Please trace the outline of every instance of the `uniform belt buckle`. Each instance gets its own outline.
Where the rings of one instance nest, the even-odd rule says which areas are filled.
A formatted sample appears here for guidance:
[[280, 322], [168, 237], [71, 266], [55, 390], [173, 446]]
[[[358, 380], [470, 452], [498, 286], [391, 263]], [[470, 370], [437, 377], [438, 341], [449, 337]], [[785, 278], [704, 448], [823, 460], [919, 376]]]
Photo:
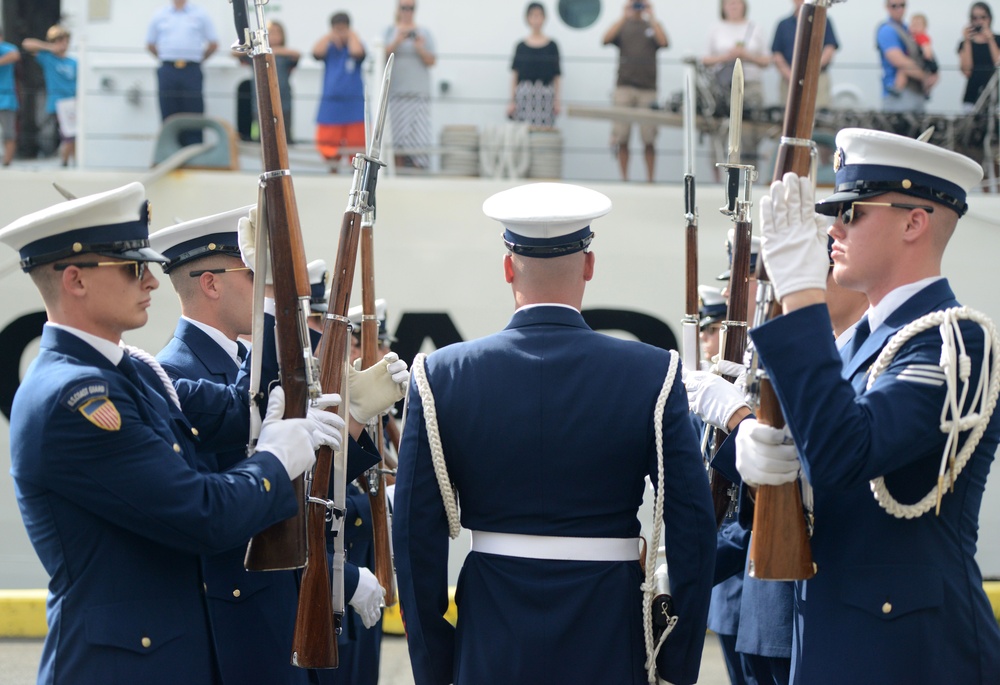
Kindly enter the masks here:
[[185, 60], [178, 60], [174, 62], [174, 64], [175, 68], [182, 69], [186, 67], [187, 63]]

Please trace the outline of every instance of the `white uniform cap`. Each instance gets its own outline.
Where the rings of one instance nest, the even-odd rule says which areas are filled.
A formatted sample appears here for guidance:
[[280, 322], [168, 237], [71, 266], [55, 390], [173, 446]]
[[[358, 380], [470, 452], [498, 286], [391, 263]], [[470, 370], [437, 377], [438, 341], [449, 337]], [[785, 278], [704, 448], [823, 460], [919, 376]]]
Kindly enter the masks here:
[[498, 220], [504, 227], [504, 241], [511, 252], [528, 257], [557, 257], [586, 249], [594, 237], [590, 227], [591, 221], [608, 213], [612, 206], [611, 200], [601, 193], [578, 185], [555, 183], [537, 183], [516, 187], [496, 194], [484, 201], [483, 210], [488, 217]]
[[326, 262], [322, 259], [318, 259], [312, 261], [307, 264], [307, 273], [311, 288], [310, 301], [310, 308], [315, 313], [324, 313], [328, 311], [328, 304], [327, 281], [328, 271]]
[[163, 268], [166, 274], [176, 267], [199, 258], [219, 254], [225, 254], [239, 258], [240, 254], [237, 230], [239, 219], [246, 216], [254, 204], [240, 208], [184, 222], [158, 230], [149, 236], [151, 246], [170, 260]]
[[[728, 268], [723, 272], [717, 276], [717, 280], [730, 280], [731, 272], [735, 234], [735, 228], [730, 228], [727, 233], [727, 240], [726, 244]], [[761, 251], [761, 241], [759, 236], [751, 236], [750, 257], [749, 273], [753, 276], [756, 272], [757, 258]]]
[[722, 290], [718, 288], [706, 285], [698, 285], [699, 303], [699, 313], [700, 319], [699, 326], [703, 329], [709, 324], [722, 321], [725, 317], [727, 310], [727, 303], [726, 299], [722, 294]]
[[[379, 340], [387, 340], [390, 342], [395, 342], [396, 338], [388, 333], [386, 328], [387, 310], [387, 303], [385, 299], [380, 298], [375, 300], [375, 316], [378, 323], [378, 334]], [[348, 317], [353, 327], [353, 334], [359, 335], [361, 330], [361, 325], [363, 317], [363, 306], [359, 305], [349, 309], [348, 313]]]
[[120, 188], [67, 201], [22, 217], [0, 230], [0, 241], [20, 252], [22, 270], [28, 271], [36, 265], [53, 262], [79, 253], [95, 253], [106, 256], [132, 260], [166, 262], [166, 258], [151, 249], [148, 241], [149, 213], [144, 188], [141, 183], [134, 182]]
[[982, 166], [970, 158], [929, 143], [882, 131], [853, 128], [840, 130], [836, 137], [837, 149], [834, 160], [836, 175], [835, 193], [817, 204], [816, 209], [821, 214], [836, 216], [844, 203], [861, 200], [890, 192], [899, 192], [944, 205], [963, 215], [968, 208], [966, 201], [967, 191], [980, 183], [983, 177]]

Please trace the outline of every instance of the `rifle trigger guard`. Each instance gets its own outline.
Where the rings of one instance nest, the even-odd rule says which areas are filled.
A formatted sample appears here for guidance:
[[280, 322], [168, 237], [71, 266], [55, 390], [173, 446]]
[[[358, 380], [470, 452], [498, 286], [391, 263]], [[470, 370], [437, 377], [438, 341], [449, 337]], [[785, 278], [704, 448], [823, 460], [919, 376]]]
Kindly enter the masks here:
[[285, 176], [291, 176], [291, 171], [288, 169], [282, 169], [280, 170], [267, 171], [259, 174], [259, 185], [264, 188], [269, 180]]

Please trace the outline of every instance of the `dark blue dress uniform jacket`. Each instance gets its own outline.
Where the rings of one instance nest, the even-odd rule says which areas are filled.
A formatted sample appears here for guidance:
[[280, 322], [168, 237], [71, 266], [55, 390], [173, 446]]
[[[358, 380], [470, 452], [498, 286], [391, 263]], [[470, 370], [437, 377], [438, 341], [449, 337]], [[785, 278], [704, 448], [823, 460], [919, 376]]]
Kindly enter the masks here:
[[[40, 354], [30, 368], [14, 399], [11, 423], [12, 473], [18, 502], [31, 542], [50, 577], [47, 616], [49, 629], [42, 655], [38, 683], [142, 683], [146, 685], [214, 682], [216, 677], [211, 636], [203, 591], [199, 557], [232, 548], [257, 531], [294, 514], [297, 506], [285, 469], [273, 455], [261, 452], [220, 475], [197, 471], [196, 438], [210, 450], [244, 443], [248, 413], [246, 393], [209, 382], [177, 384], [185, 415], [172, 405], [154, 371], [141, 362], [134, 363], [145, 387], [138, 387], [94, 348], [71, 333], [48, 326], [43, 331]], [[121, 417], [120, 429], [110, 431], [87, 419], [76, 401], [82, 391], [99, 403], [103, 394]]]
[[[292, 666], [290, 658], [298, 598], [298, 579], [296, 571], [248, 572], [243, 568], [247, 539], [228, 551], [203, 558], [204, 581], [216, 651], [224, 685], [254, 685], [309, 683], [308, 671]], [[170, 342], [156, 357], [172, 379], [207, 379], [223, 384], [235, 383], [239, 370], [237, 363], [209, 335], [187, 320], [181, 319]], [[224, 451], [198, 451], [199, 469], [210, 472], [222, 471], [246, 458], [245, 447]]]
[[[539, 306], [518, 311], [504, 331], [479, 340], [445, 347], [427, 358], [427, 372], [435, 396], [445, 459], [461, 500], [462, 525], [473, 530], [536, 535], [627, 538], [639, 535], [638, 511], [648, 475], [656, 476], [653, 408], [668, 369], [668, 354], [660, 349], [595, 333], [575, 310], [557, 306]], [[447, 526], [441, 495], [432, 470], [422, 406], [415, 385], [411, 384], [395, 494], [394, 543], [400, 595], [416, 685], [561, 682], [646, 683], [641, 615], [641, 571], [638, 562], [555, 561], [469, 553], [457, 586], [458, 626], [454, 630], [442, 617], [447, 607]], [[664, 415], [665, 502], [664, 539], [679, 623], [659, 655], [659, 672], [677, 684], [695, 682], [704, 641], [715, 554], [715, 522], [706, 476], [688, 414], [686, 396], [679, 369]]]
[[[815, 527], [811, 550], [819, 569], [815, 578], [797, 584], [796, 619], [793, 647], [793, 680], [800, 685], [835, 683], [935, 684], [994, 684], [1000, 681], [1000, 632], [984, 592], [980, 571], [974, 559], [980, 506], [987, 476], [1000, 435], [1000, 415], [994, 414], [989, 428], [955, 485], [943, 498], [939, 517], [932, 512], [911, 520], [893, 518], [877, 505], [870, 490], [869, 479], [884, 475], [889, 491], [901, 502], [916, 502], [934, 487], [946, 437], [939, 429], [945, 386], [911, 381], [902, 371], [913, 365], [938, 365], [942, 346], [936, 326], [907, 342], [868, 392], [864, 390], [869, 367], [893, 333], [924, 314], [959, 305], [946, 281], [941, 279], [921, 290], [892, 313], [845, 366], [836, 349], [826, 308], [820, 304], [780, 316], [751, 333], [771, 378], [802, 458], [803, 471], [815, 489]], [[976, 379], [983, 357], [983, 334], [969, 321], [962, 328]]]

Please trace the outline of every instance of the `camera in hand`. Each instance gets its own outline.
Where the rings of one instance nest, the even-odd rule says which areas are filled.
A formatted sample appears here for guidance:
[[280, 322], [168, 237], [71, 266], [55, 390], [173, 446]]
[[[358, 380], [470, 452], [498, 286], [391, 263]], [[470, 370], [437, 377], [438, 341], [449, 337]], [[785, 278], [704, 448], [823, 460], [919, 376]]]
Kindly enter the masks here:
[[637, 11], [641, 11], [645, 9], [645, 2], [641, 1], [637, 1], [632, 3], [633, 10]]
[[417, 32], [414, 30], [412, 30], [408, 32], [406, 37], [411, 39], [415, 39], [417, 36]]

